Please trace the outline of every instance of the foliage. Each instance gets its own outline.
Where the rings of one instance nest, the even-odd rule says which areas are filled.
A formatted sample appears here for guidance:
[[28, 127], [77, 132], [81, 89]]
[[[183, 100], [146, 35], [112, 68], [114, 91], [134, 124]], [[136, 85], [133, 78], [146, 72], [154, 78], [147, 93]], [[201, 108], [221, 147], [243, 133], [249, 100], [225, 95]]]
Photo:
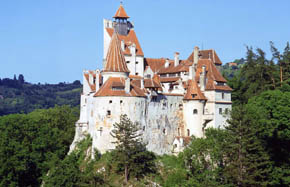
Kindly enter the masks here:
[[76, 121], [79, 114], [77, 109], [72, 109], [67, 106], [57, 107], [45, 110], [37, 110], [28, 114], [13, 114], [1, 117], [0, 118], [0, 186], [39, 186], [41, 183], [41, 177], [46, 174], [50, 166], [59, 159], [64, 158], [67, 153], [74, 134], [74, 122]]
[[0, 81], [0, 116], [15, 113], [27, 113], [31, 112], [36, 109], [46, 109], [52, 107], [56, 105], [65, 105], [78, 106], [80, 101], [81, 85], [79, 81], [75, 81], [75, 82], [71, 84], [67, 83], [51, 84], [31, 84], [24, 81], [24, 76], [20, 74], [17, 80], [16, 75], [14, 79], [5, 78]]
[[290, 161], [290, 151], [289, 153], [290, 142], [290, 92], [283, 92], [279, 90], [272, 91], [267, 91], [256, 97], [251, 98], [247, 105], [247, 109], [251, 115], [250, 117], [256, 119], [256, 127], [259, 132], [259, 137], [266, 145], [267, 150], [270, 157], [273, 162], [274, 170], [273, 178], [272, 180], [278, 184], [290, 185], [290, 167], [289, 169]]
[[103, 176], [100, 173], [96, 172], [94, 166], [98, 160], [90, 160], [92, 155], [88, 152], [91, 150], [92, 139], [88, 136], [78, 144], [75, 150], [63, 159], [56, 163], [49, 171], [47, 175], [44, 180], [44, 186], [52, 187], [57, 186], [69, 186], [67, 187], [76, 186], [98, 186], [104, 184]]
[[155, 173], [155, 166], [154, 162], [155, 157], [153, 153], [146, 151], [146, 145], [142, 143], [142, 141], [138, 132], [140, 130], [137, 123], [133, 123], [126, 115], [120, 115], [120, 123], [114, 123], [114, 129], [111, 134], [116, 140], [114, 143], [117, 145], [115, 150], [112, 152], [113, 156], [113, 160], [117, 165], [119, 170], [124, 172], [125, 181], [127, 184], [129, 176], [133, 176], [138, 178], [142, 177], [148, 173]]
[[225, 165], [224, 174], [227, 180], [228, 181], [235, 186], [266, 186], [271, 184], [270, 180], [272, 162], [271, 162], [268, 154], [263, 143], [256, 135], [260, 133], [257, 127], [256, 120], [260, 115], [252, 116], [250, 111], [242, 107], [237, 107], [233, 110], [231, 118], [229, 121], [230, 126], [226, 127], [227, 135], [223, 144], [224, 150]]

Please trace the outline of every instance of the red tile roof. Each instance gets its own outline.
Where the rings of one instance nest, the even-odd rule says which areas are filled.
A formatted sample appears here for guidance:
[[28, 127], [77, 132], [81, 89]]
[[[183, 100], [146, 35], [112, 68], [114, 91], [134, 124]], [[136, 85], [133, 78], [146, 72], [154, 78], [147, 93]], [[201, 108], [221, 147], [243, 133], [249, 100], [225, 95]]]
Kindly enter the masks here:
[[160, 77], [160, 82], [164, 83], [167, 82], [174, 82], [180, 79], [180, 77]]
[[159, 72], [161, 68], [163, 68], [166, 61], [166, 59], [164, 58], [144, 58], [144, 62], [145, 66], [150, 66], [151, 70], [155, 73]]
[[184, 100], [207, 100], [203, 93], [201, 91], [196, 82], [197, 81], [189, 80], [187, 82], [187, 91], [185, 95], [184, 96]]
[[[200, 56], [199, 59], [210, 59], [212, 60], [214, 64], [219, 65], [223, 64], [222, 63], [215, 51], [216, 50], [211, 49], [209, 50], [200, 50], [199, 53]], [[190, 56], [189, 56], [187, 60], [192, 61], [193, 61], [194, 51], [193, 51]]]
[[137, 97], [146, 97], [144, 90], [143, 90], [139, 88], [131, 82], [130, 83], [130, 92], [128, 93], [125, 92], [125, 89], [123, 90], [114, 90], [113, 87], [118, 87], [125, 88], [125, 82], [125, 78], [115, 77], [110, 77], [105, 83], [97, 92], [94, 96], [118, 96]]
[[[124, 49], [123, 54], [127, 55], [131, 55], [129, 47], [131, 45], [134, 43], [136, 46], [136, 55], [140, 56], [144, 56], [144, 54], [141, 47], [136, 35], [135, 31], [130, 29], [127, 35], [120, 35], [118, 36], [120, 40], [123, 40], [125, 44], [125, 51]], [[112, 37], [113, 33], [114, 33], [114, 29], [112, 28], [106, 28], [106, 30], [110, 37]]]
[[120, 41], [117, 33], [115, 32], [114, 31], [107, 54], [105, 67], [103, 71], [106, 72], [129, 72], [129, 70], [126, 64], [124, 56], [122, 52]]
[[173, 60], [169, 60], [169, 67], [166, 67], [166, 68], [163, 66], [158, 73], [160, 74], [175, 73], [184, 72], [188, 72], [189, 70], [189, 66], [190, 62], [187, 60], [180, 60], [179, 65], [175, 66], [174, 67], [174, 62]]
[[126, 12], [123, 6], [121, 4], [117, 11], [114, 17], [112, 18], [127, 18], [125, 19], [129, 18], [129, 17]]

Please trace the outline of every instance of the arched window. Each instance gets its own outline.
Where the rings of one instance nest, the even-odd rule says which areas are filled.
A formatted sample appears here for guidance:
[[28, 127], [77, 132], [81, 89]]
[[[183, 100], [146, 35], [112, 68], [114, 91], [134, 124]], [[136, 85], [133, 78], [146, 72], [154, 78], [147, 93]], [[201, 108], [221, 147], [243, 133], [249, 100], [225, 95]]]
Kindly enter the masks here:
[[194, 109], [193, 112], [193, 114], [198, 114], [198, 110], [196, 109]]

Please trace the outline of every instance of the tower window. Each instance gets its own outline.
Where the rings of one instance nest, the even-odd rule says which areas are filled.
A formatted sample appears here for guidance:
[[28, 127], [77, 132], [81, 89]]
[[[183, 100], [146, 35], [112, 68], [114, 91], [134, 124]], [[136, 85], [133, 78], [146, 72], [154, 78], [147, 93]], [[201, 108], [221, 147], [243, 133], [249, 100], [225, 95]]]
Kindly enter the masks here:
[[224, 93], [222, 93], [222, 99], [224, 99]]
[[190, 136], [190, 131], [191, 130], [187, 129], [187, 136]]
[[129, 62], [131, 61], [126, 61], [127, 64], [131, 63]]
[[107, 110], [107, 117], [110, 117], [111, 115], [111, 111], [109, 110]]
[[194, 109], [193, 112], [193, 114], [198, 114], [198, 110], [196, 109]]
[[109, 100], [110, 105], [112, 102], [112, 100]]
[[219, 114], [222, 114], [222, 108], [219, 108]]
[[228, 114], [228, 108], [225, 109], [225, 114]]
[[120, 100], [120, 104], [124, 103], [122, 102], [124, 101]]
[[138, 64], [138, 61], [136, 61], [136, 64]]

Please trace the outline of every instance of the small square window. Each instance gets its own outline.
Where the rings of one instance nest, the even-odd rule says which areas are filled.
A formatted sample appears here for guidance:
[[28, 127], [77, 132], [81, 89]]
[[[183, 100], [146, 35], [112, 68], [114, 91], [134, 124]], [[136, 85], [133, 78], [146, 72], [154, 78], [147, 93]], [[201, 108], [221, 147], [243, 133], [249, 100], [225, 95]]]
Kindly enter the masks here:
[[193, 112], [193, 114], [198, 114], [198, 110], [196, 109], [194, 109]]

